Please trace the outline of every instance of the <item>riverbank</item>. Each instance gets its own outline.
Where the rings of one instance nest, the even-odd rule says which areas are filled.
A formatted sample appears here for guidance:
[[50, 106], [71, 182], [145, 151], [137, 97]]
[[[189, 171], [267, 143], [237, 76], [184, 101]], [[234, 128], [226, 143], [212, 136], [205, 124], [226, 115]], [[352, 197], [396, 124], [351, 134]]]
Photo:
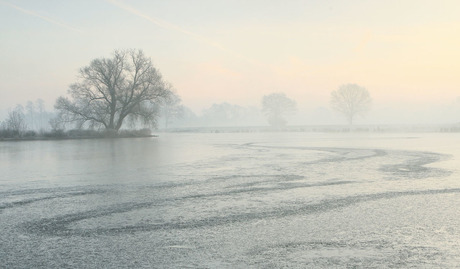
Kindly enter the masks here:
[[55, 140], [65, 140], [88, 139], [105, 139], [128, 138], [136, 138], [155, 137], [159, 137], [156, 135], [152, 135], [150, 129], [142, 129], [140, 130], [123, 130], [117, 133], [103, 131], [87, 130], [78, 130], [60, 131], [43, 132], [39, 134], [35, 132], [28, 131], [21, 135], [9, 136], [0, 136], [0, 141], [32, 141]]
[[40, 137], [12, 138], [0, 138], [0, 141], [5, 141], [3, 142], [12, 141], [42, 141], [51, 140], [49, 141], [56, 140], [69, 140], [90, 139], [109, 139], [130, 138], [149, 138], [158, 137], [158, 135], [143, 135], [141, 136], [130, 136], [100, 137], [89, 136], [75, 137]]

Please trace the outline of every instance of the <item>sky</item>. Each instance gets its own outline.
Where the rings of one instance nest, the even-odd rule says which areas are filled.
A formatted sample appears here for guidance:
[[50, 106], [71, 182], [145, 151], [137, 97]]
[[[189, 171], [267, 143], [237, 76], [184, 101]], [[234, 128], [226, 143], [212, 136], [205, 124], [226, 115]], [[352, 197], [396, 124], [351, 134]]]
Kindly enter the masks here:
[[[57, 97], [66, 95], [69, 85], [77, 80], [78, 70], [89, 64], [92, 59], [110, 56], [115, 49], [140, 48], [151, 58], [166, 80], [172, 83], [184, 104], [197, 113], [216, 103], [227, 102], [244, 106], [261, 106], [261, 97], [274, 92], [282, 92], [297, 102], [300, 113], [314, 114], [329, 108], [330, 93], [342, 84], [355, 83], [368, 89], [373, 99], [373, 109], [366, 121], [384, 123], [397, 122], [406, 117], [408, 121], [416, 119], [438, 121], [450, 107], [460, 105], [460, 2], [455, 0], [388, 0], [384, 1], [344, 0], [311, 1], [307, 0], [193, 0], [148, 1], [144, 0], [93, 0], [73, 1], [51, 0], [0, 0], [0, 111], [41, 98], [51, 110]], [[449, 121], [456, 120], [451, 113]]]

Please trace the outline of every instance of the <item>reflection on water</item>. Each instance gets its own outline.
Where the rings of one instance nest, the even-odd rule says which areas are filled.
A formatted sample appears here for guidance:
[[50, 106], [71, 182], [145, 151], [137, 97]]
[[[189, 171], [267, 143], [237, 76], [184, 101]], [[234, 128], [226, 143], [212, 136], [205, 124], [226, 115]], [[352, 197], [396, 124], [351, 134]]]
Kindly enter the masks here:
[[94, 267], [198, 267], [202, 268], [267, 267], [448, 267], [459, 263], [460, 185], [458, 178], [459, 138], [451, 134], [420, 134], [400, 135], [274, 133], [270, 134], [165, 134], [157, 138], [136, 139], [0, 142], [0, 161], [2, 174], [0, 181], [0, 253], [5, 253], [2, 263], [9, 267], [56, 267], [71, 266]]

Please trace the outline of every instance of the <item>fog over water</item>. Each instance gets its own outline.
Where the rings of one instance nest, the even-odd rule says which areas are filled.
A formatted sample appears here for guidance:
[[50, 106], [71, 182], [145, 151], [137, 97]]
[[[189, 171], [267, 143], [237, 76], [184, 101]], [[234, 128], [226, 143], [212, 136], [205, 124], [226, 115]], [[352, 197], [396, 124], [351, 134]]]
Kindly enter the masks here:
[[459, 174], [460, 142], [457, 134], [409, 133], [388, 134], [348, 133], [274, 133], [204, 133], [162, 134], [157, 138], [12, 142], [1, 142], [0, 147], [1, 174], [0, 181], [0, 263], [9, 268], [38, 267], [153, 267], [160, 268], [183, 267], [205, 268], [330, 267], [452, 267], [460, 262], [459, 206], [460, 190]]
[[0, 0], [0, 241], [0, 268], [450, 268], [460, 266], [460, 59], [460, 2], [452, 0], [321, 1], [241, 0], [148, 1], [144, 0], [60, 1]]

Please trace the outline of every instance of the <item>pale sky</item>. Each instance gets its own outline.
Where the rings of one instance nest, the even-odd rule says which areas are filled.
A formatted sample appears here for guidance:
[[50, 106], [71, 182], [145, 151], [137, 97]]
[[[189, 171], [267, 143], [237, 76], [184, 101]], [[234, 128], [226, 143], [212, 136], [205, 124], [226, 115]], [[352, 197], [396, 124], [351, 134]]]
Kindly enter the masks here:
[[187, 106], [197, 113], [215, 103], [226, 102], [240, 105], [260, 106], [262, 96], [274, 92], [282, 92], [297, 101], [300, 110], [313, 110], [319, 107], [329, 107], [330, 92], [347, 83], [356, 83], [368, 89], [374, 101], [374, 109], [380, 111], [393, 107], [440, 106], [454, 103], [460, 93], [460, 1], [387, 0], [383, 1], [345, 0], [340, 1], [274, 0], [171, 0], [165, 1], [129, 0], [97, 0], [73, 1], [51, 0], [0, 0], [0, 111], [41, 97], [51, 109], [56, 97], [67, 94], [68, 85], [76, 81], [78, 69], [88, 65], [93, 58], [110, 57], [114, 49], [139, 48], [152, 58], [166, 80], [172, 83]]

